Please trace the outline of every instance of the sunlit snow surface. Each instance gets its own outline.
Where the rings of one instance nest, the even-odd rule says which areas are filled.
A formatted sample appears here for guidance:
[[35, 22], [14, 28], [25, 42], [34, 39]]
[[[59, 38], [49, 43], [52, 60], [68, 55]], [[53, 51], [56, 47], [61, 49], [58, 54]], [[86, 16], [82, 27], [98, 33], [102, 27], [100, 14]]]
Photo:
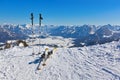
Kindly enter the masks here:
[[[35, 53], [37, 54], [39, 50], [37, 49], [39, 49], [38, 45], [26, 47], [27, 48], [19, 47], [14, 47], [9, 49], [3, 50], [0, 51], [0, 80], [120, 80], [120, 41], [116, 41], [118, 42], [113, 42], [100, 45], [97, 45], [85, 47], [79, 47], [69, 48], [62, 46], [64, 47], [58, 47], [56, 52], [49, 60], [47, 64], [41, 71], [37, 71], [36, 69], [38, 65], [40, 55], [31, 56], [33, 47], [34, 47]], [[45, 45], [39, 47], [41, 52], [44, 51], [45, 47]], [[61, 42], [56, 40], [60, 45], [60, 43], [64, 44]], [[54, 48], [53, 47], [49, 47], [50, 50]], [[36, 44], [37, 44], [36, 40], [35, 43]], [[54, 42], [51, 43], [54, 44]]]

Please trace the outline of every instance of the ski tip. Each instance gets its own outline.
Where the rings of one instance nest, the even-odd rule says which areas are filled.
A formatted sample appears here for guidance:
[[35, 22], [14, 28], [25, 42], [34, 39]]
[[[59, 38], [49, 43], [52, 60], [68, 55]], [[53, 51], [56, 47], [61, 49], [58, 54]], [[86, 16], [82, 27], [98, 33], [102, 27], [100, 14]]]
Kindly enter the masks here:
[[56, 46], [54, 49], [55, 50], [57, 50]]
[[57, 48], [54, 48], [53, 51], [53, 53], [57, 51]]
[[47, 48], [45, 48], [45, 51], [50, 50]]

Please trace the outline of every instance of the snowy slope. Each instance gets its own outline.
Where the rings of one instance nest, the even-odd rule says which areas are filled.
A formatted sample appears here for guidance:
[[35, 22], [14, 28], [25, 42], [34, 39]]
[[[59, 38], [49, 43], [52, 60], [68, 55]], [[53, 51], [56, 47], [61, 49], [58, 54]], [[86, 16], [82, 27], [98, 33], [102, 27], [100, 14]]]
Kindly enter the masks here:
[[[104, 44], [102, 45], [96, 45], [87, 47], [69, 48], [58, 48], [56, 52], [49, 60], [47, 64], [42, 70], [43, 71], [37, 71], [36, 69], [38, 65], [40, 55], [30, 56], [32, 53], [32, 47], [34, 47], [35, 51], [35, 53], [39, 53], [38, 52], [39, 47], [37, 45], [24, 48], [20, 47], [13, 47], [13, 48], [0, 51], [0, 80], [120, 80], [120, 41], [115, 42], [113, 41], [114, 42]], [[43, 51], [44, 51], [45, 47], [44, 46], [40, 46], [40, 50]], [[54, 47], [50, 47], [50, 51], [52, 48]]]

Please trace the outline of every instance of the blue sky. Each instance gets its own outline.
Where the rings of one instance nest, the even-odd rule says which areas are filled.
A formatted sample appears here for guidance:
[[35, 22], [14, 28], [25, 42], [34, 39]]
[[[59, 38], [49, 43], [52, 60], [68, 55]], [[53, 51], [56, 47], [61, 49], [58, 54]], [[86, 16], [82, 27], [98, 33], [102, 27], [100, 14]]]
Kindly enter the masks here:
[[43, 20], [43, 24], [47, 24], [62, 25], [60, 24], [67, 25], [74, 25], [91, 24], [99, 25], [110, 24], [119, 24], [120, 26], [120, 0], [0, 0], [0, 24], [6, 23], [19, 24], [30, 23], [30, 13], [33, 12], [35, 17], [34, 22], [34, 23], [38, 23], [38, 16], [41, 12], [44, 19]]

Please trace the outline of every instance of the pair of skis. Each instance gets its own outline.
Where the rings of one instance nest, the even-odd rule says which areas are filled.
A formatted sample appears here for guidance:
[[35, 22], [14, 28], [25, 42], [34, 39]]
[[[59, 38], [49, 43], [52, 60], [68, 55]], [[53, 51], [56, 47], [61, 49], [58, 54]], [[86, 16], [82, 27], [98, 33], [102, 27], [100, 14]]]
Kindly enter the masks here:
[[39, 63], [37, 67], [37, 70], [41, 70], [45, 67], [43, 66], [47, 66], [45, 65], [47, 64], [49, 60], [55, 52], [56, 50], [56, 48], [52, 49], [54, 50], [48, 51], [48, 48], [44, 50], [46, 51], [41, 55]]

